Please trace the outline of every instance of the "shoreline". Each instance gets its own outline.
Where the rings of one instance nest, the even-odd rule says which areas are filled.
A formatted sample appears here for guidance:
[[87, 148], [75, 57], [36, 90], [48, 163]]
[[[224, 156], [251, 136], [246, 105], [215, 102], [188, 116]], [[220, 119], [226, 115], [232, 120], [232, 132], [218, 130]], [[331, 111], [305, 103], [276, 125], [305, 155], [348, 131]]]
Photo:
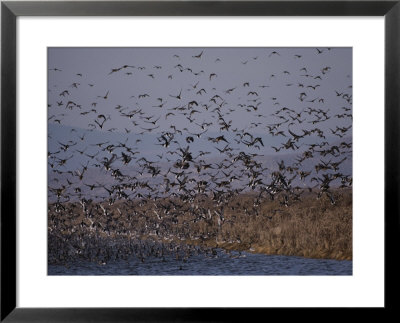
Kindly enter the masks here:
[[[211, 248], [219, 248], [228, 251], [243, 251], [248, 252], [254, 254], [261, 254], [273, 256], [291, 256], [308, 258], [315, 259], [343, 260], [352, 261], [352, 254], [347, 254], [343, 252], [332, 251], [328, 250], [305, 250], [294, 252], [288, 252], [284, 249], [276, 249], [266, 246], [255, 244], [250, 246], [246, 246], [242, 244], [225, 242], [220, 242], [220, 243], [209, 241], [211, 242], [205, 242], [204, 245]], [[197, 246], [201, 245], [195, 241], [191, 241], [189, 242], [185, 241], [184, 243], [191, 245]]]
[[[85, 205], [86, 211], [76, 202], [64, 206], [70, 213], [56, 212], [54, 204], [49, 204], [48, 223], [49, 234], [53, 234], [66, 241], [82, 241], [83, 236], [106, 246], [110, 238], [114, 242], [119, 241], [125, 242], [145, 241], [177, 246], [182, 245], [202, 247], [210, 249], [219, 248], [229, 251], [242, 251], [270, 255], [292, 256], [319, 259], [352, 260], [352, 191], [335, 192], [336, 204], [332, 205], [326, 196], [316, 200], [315, 195], [305, 195], [302, 200], [285, 207], [280, 206], [279, 201], [264, 201], [250, 214], [243, 213], [243, 208], [252, 208], [254, 196], [247, 194], [239, 194], [226, 205], [222, 216], [215, 216], [217, 209], [211, 200], [204, 200], [197, 209], [207, 210], [200, 218], [190, 207], [176, 200], [158, 200], [160, 207], [154, 203], [133, 204], [125, 208], [122, 202], [109, 207], [93, 203]], [[179, 217], [161, 213], [162, 206], [171, 203], [182, 208]], [[51, 246], [49, 240], [49, 246], [57, 253], [56, 246]], [[84, 252], [84, 247], [79, 247], [77, 251]], [[234, 208], [240, 202], [242, 209]], [[87, 217], [88, 212], [91, 216]]]

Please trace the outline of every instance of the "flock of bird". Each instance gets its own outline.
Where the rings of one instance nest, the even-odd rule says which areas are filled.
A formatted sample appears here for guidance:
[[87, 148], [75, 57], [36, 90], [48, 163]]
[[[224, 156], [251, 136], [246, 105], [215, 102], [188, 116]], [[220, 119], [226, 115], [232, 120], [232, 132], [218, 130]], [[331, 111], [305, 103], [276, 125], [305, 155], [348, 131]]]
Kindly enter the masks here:
[[[226, 212], [265, 216], [267, 221], [272, 215], [261, 215], [259, 205], [270, 200], [278, 201], [282, 208], [288, 207], [310, 192], [317, 198], [327, 197], [334, 206], [336, 202], [335, 191], [352, 186], [352, 174], [343, 165], [352, 161], [352, 89], [351, 80], [340, 88], [332, 88], [330, 77], [334, 66], [304, 66], [304, 59], [313, 60], [313, 56], [334, 55], [335, 48], [309, 48], [306, 54], [289, 54], [278, 49], [263, 49], [258, 56], [244, 57], [229, 69], [238, 71], [233, 84], [223, 85], [217, 82], [223, 76], [215, 67], [224, 63], [225, 57], [212, 57], [212, 49], [184, 49], [171, 56], [168, 66], [157, 64], [139, 65], [135, 62], [124, 62], [105, 71], [100, 87], [85, 72], [66, 70], [61, 66], [49, 68], [48, 136], [49, 206], [49, 255], [52, 262], [64, 262], [69, 258], [79, 256], [105, 264], [111, 257], [122, 258], [134, 253], [142, 262], [150, 255], [162, 257], [173, 252], [181, 259], [186, 259], [194, 252], [210, 252], [200, 243], [195, 247], [181, 243], [188, 240], [201, 242], [215, 237], [226, 222]], [[280, 73], [254, 68], [254, 73], [262, 73], [264, 82], [259, 84], [251, 78], [241, 79], [240, 70], [262, 61], [273, 60]], [[133, 79], [156, 82], [146, 91], [132, 91], [121, 97], [115, 87], [105, 88], [104, 84], [127, 84]], [[211, 227], [207, 234], [197, 232], [191, 228], [191, 223], [203, 223]], [[243, 202], [243, 193], [251, 197], [252, 203]], [[291, 59], [290, 70], [283, 64]], [[163, 87], [176, 89], [166, 93]], [[65, 82], [61, 85], [54, 82], [60, 79]], [[281, 90], [274, 93], [278, 83]], [[241, 243], [235, 236], [235, 243]]]

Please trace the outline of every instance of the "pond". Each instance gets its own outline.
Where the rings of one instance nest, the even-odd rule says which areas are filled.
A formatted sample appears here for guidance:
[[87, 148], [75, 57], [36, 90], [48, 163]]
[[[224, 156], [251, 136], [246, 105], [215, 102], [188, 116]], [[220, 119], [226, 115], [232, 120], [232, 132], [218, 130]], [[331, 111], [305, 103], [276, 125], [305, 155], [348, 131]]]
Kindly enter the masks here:
[[227, 252], [221, 249], [216, 249], [212, 252], [205, 254], [195, 254], [188, 258], [180, 258], [173, 255], [168, 255], [161, 257], [151, 256], [142, 258], [132, 255], [126, 259], [114, 259], [107, 262], [92, 262], [84, 259], [80, 260], [69, 261], [67, 264], [57, 265], [52, 264], [48, 266], [48, 275], [158, 275], [244, 275], [248, 276], [253, 275], [352, 275], [352, 261], [343, 260], [321, 259], [315, 259], [291, 256], [256, 254], [245, 252], [236, 252], [238, 251]]

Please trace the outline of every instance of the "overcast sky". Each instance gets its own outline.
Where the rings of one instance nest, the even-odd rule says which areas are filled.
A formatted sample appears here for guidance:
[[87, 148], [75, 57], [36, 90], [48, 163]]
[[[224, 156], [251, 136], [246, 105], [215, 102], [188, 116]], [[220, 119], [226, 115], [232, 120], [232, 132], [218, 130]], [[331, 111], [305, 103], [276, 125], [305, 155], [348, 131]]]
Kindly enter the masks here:
[[[123, 132], [125, 127], [133, 132], [142, 132], [140, 128], [132, 126], [131, 119], [121, 116], [120, 110], [114, 109], [119, 105], [123, 107], [125, 113], [139, 108], [149, 116], [160, 116], [158, 132], [169, 128], [172, 123], [194, 131], [198, 130], [184, 115], [166, 109], [182, 106], [194, 100], [199, 104], [213, 105], [210, 99], [217, 93], [225, 103], [223, 109], [229, 113], [233, 128], [246, 128], [252, 122], [260, 121], [260, 113], [269, 118], [261, 121], [266, 124], [278, 121], [269, 115], [279, 108], [287, 107], [299, 112], [310, 106], [327, 110], [332, 115], [343, 111], [339, 110], [347, 103], [335, 92], [352, 94], [352, 48], [171, 48], [48, 48], [49, 79], [49, 116], [56, 115], [49, 123], [61, 120], [61, 124], [85, 128], [96, 119], [94, 112], [82, 116], [81, 112], [88, 111], [95, 106], [97, 114], [104, 114], [110, 117], [100, 132], [114, 127]], [[196, 108], [202, 112], [195, 115], [198, 122], [211, 120], [215, 115], [204, 109]], [[257, 99], [260, 104], [254, 113], [248, 113], [243, 105], [250, 104], [252, 99]], [[332, 118], [323, 125], [330, 127], [340, 124], [342, 120]], [[66, 108], [67, 101], [75, 102], [81, 109], [72, 107]], [[134, 66], [121, 69], [111, 74], [112, 69], [118, 69], [125, 65]], [[264, 132], [266, 128], [258, 127], [253, 132]], [[182, 89], [181, 101], [170, 96], [178, 96]], [[65, 89], [70, 95], [59, 96]], [[139, 98], [140, 94], [149, 94], [149, 97]], [[175, 114], [164, 118], [169, 111]], [[307, 93], [301, 100], [300, 93]], [[158, 107], [161, 103], [158, 98], [162, 99], [163, 107]], [[56, 102], [63, 102], [63, 106], [58, 106]], [[195, 94], [201, 89], [205, 89], [200, 94]], [[226, 90], [236, 88], [228, 94]], [[247, 95], [251, 91], [258, 95]], [[243, 86], [247, 81], [250, 86]], [[315, 89], [306, 86], [317, 86]], [[210, 74], [217, 74], [210, 78]], [[231, 113], [228, 109], [235, 109]]]
[[[188, 175], [196, 174], [196, 164], [203, 160], [228, 157], [232, 159], [240, 153], [280, 158], [287, 153], [293, 161], [313, 144], [321, 144], [320, 149], [328, 149], [328, 145], [340, 145], [341, 152], [333, 151], [326, 156], [314, 156], [317, 162], [324, 157], [327, 162], [345, 160], [340, 171], [351, 172], [352, 109], [352, 48], [48, 48], [48, 93], [49, 171], [56, 184], [58, 174], [82, 174], [83, 166], [104, 168], [104, 162], [111, 159], [114, 166], [125, 173], [127, 167], [135, 166], [144, 156], [152, 165], [165, 164], [161, 178], [180, 159], [184, 149], [189, 149], [195, 160], [186, 171]], [[211, 176], [206, 171], [200, 175], [207, 179]], [[306, 171], [314, 168], [307, 160]], [[240, 169], [234, 165], [235, 172], [241, 177]], [[145, 172], [139, 176], [155, 176]], [[132, 161], [126, 162], [126, 156], [132, 157]]]

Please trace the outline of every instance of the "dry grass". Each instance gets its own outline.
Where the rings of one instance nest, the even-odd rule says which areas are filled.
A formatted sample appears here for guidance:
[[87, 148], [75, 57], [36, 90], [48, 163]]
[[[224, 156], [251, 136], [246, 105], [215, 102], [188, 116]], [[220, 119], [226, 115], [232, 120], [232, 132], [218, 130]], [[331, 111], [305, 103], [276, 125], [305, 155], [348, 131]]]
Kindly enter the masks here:
[[[233, 197], [224, 208], [224, 223], [218, 226], [218, 217], [214, 212], [217, 208], [209, 198], [191, 203], [174, 200], [173, 203], [181, 203], [181, 208], [174, 213], [165, 214], [155, 207], [155, 203], [168, 204], [168, 200], [149, 201], [143, 205], [136, 201], [131, 207], [120, 202], [108, 207], [110, 214], [106, 217], [94, 202], [87, 207], [92, 213], [90, 220], [85, 216], [81, 205], [69, 203], [64, 211], [56, 213], [53, 205], [49, 205], [49, 228], [63, 234], [85, 234], [103, 236], [124, 235], [128, 238], [136, 237], [168, 242], [173, 241], [210, 247], [219, 247], [231, 250], [244, 250], [259, 253], [348, 260], [352, 260], [352, 190], [335, 191], [336, 204], [332, 205], [326, 195], [317, 200], [315, 193], [302, 196], [301, 201], [296, 201], [287, 206], [283, 206], [277, 201], [263, 200], [259, 206], [253, 207], [255, 196], [250, 194], [243, 194]], [[210, 210], [211, 216], [199, 217], [192, 205], [196, 205], [204, 209]], [[89, 227], [90, 222], [101, 224], [97, 227]]]
[[[336, 205], [331, 205], [330, 200], [325, 197], [317, 200], [313, 194], [287, 207], [281, 206], [279, 202], [271, 201], [260, 204], [258, 215], [246, 215], [235, 210], [225, 211], [225, 217], [226, 221], [217, 232], [215, 239], [209, 239], [203, 242], [209, 246], [215, 246], [232, 250], [246, 250], [258, 253], [300, 256], [314, 258], [325, 258], [343, 260], [352, 260], [352, 197], [351, 192], [336, 193], [337, 201]], [[211, 229], [202, 223], [194, 230], [205, 231]], [[252, 201], [251, 197], [241, 197], [243, 205]]]
[[[241, 230], [232, 229], [240, 238], [243, 244], [260, 253], [290, 255], [318, 258], [352, 259], [352, 202], [350, 194], [341, 197], [334, 207], [326, 197], [318, 200], [313, 197], [309, 197], [289, 207], [279, 208], [275, 215], [271, 215], [277, 206], [272, 203], [262, 206], [262, 215], [258, 217], [252, 217], [241, 225]], [[270, 219], [265, 217], [269, 215], [273, 217]]]

